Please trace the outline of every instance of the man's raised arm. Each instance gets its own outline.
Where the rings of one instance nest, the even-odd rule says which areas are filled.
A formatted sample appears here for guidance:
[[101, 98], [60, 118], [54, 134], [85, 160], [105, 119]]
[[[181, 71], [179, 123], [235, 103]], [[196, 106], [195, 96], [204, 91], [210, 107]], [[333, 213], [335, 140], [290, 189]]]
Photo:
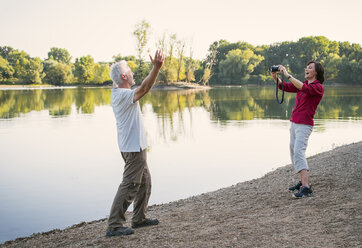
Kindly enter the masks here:
[[162, 51], [161, 50], [157, 50], [153, 59], [150, 54], [149, 56], [153, 65], [152, 69], [148, 76], [144, 79], [141, 85], [136, 90], [134, 96], [133, 102], [135, 102], [142, 98], [146, 93], [148, 93], [156, 81], [157, 77], [162, 66], [164, 62], [165, 57]]

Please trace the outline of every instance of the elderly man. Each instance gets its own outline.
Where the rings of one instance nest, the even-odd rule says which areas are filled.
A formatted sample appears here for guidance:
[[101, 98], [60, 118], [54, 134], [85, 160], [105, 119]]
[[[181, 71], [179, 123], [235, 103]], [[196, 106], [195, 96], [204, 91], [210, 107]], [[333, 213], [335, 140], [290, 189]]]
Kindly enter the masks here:
[[[145, 94], [149, 92], [156, 80], [159, 72], [164, 62], [164, 54], [159, 49], [155, 54], [154, 58], [150, 57], [153, 67], [149, 74], [138, 88], [133, 90], [131, 88], [135, 83], [133, 78], [133, 74], [126, 61], [117, 62], [112, 65], [110, 73], [113, 83], [113, 87], [111, 95], [111, 103], [116, 120], [118, 136], [118, 145], [125, 164], [122, 183], [120, 184], [112, 205], [108, 221], [107, 236], [119, 236], [128, 235], [134, 233], [133, 228], [156, 225], [160, 222], [156, 219], [150, 219], [146, 218], [146, 212], [151, 191], [151, 178], [147, 164], [146, 157], [146, 148], [147, 148], [145, 131], [143, 125], [141, 110], [138, 102]], [[123, 226], [126, 220], [125, 215], [126, 210], [133, 201], [134, 205], [132, 224], [132, 228], [128, 228]]]

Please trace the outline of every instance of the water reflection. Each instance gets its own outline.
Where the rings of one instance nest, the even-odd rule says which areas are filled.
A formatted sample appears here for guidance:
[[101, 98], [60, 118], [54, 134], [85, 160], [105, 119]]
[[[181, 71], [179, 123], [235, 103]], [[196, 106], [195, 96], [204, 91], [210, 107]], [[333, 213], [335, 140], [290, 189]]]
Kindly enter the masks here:
[[32, 111], [49, 110], [49, 115], [55, 117], [61, 117], [70, 115], [73, 104], [75, 104], [77, 112], [87, 114], [94, 113], [95, 106], [106, 105], [110, 104], [110, 90], [105, 88], [74, 88], [69, 89], [47, 89], [25, 90], [0, 90], [0, 118], [13, 118]]
[[[189, 109], [195, 107], [201, 107], [210, 112], [210, 118], [215, 121], [222, 123], [226, 123], [229, 121], [237, 121], [257, 119], [288, 119], [295, 102], [295, 94], [286, 94], [284, 103], [280, 105], [276, 103], [274, 88], [268, 87], [235, 87], [231, 88], [215, 88], [210, 90], [196, 91], [192, 90], [182, 91], [153, 91], [140, 101], [142, 109], [146, 104], [151, 104], [153, 112], [160, 118], [166, 118], [173, 122], [174, 114], [177, 113], [183, 114], [184, 109]], [[0, 118], [13, 118], [32, 111], [49, 110], [49, 115], [56, 117], [62, 117], [70, 115], [73, 104], [79, 113], [89, 114], [94, 112], [96, 106], [106, 105], [110, 104], [110, 88], [77, 88], [73, 89], [48, 89], [26, 90], [0, 90]], [[316, 119], [331, 119], [362, 118], [362, 112], [361, 108], [362, 104], [362, 88], [338, 87], [326, 87], [326, 92], [316, 114]]]
[[[0, 90], [0, 147], [2, 152], [0, 158], [0, 242], [36, 232], [65, 227], [80, 222], [103, 218], [107, 215], [122, 173], [122, 159], [117, 148], [115, 120], [110, 105], [110, 88], [73, 88], [72, 89]], [[148, 142], [150, 146], [149, 161], [154, 184], [150, 204], [163, 203], [214, 190], [261, 176], [272, 169], [290, 163], [288, 148], [289, 132], [289, 116], [295, 101], [295, 95], [286, 94], [283, 105], [276, 104], [274, 88], [261, 87], [235, 88], [216, 88], [209, 90], [166, 91], [154, 90], [140, 101], [145, 121]], [[361, 140], [356, 134], [360, 132], [362, 124], [361, 104], [362, 88], [328, 88], [317, 113], [316, 124], [321, 132], [314, 132], [310, 139], [307, 156], [328, 150], [336, 146]]]

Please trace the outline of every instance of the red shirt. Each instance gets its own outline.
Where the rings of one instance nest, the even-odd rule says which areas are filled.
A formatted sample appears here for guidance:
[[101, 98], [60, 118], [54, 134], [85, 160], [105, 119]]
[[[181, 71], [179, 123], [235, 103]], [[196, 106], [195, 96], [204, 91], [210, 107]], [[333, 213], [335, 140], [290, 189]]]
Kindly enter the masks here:
[[[323, 96], [324, 90], [324, 86], [317, 80], [309, 84], [304, 80], [302, 89], [298, 90], [292, 83], [287, 83], [283, 81], [284, 89], [287, 92], [292, 92], [297, 93], [295, 106], [294, 106], [290, 120], [291, 121], [297, 124], [304, 124], [314, 126], [314, 122], [313, 117], [314, 119], [315, 112]], [[282, 89], [282, 85], [279, 83], [279, 89]]]

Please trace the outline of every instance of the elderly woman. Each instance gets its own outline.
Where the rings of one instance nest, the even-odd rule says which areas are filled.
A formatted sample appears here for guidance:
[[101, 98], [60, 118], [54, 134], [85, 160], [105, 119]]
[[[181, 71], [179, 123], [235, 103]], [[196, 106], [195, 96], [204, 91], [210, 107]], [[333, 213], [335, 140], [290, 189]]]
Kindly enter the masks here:
[[[289, 188], [290, 192], [299, 191], [293, 194], [293, 197], [300, 198], [313, 195], [313, 192], [309, 183], [309, 169], [307, 161], [305, 157], [305, 153], [307, 146], [309, 137], [312, 132], [314, 124], [314, 119], [315, 112], [323, 96], [324, 90], [323, 84], [324, 80], [324, 68], [319, 62], [313, 61], [309, 61], [305, 70], [305, 80], [303, 83], [289, 74], [284, 66], [279, 65], [278, 72], [272, 72], [271, 74], [280, 89], [284, 86], [284, 91], [292, 93], [296, 93], [296, 102], [291, 115], [290, 140], [290, 156], [296, 173], [300, 173], [300, 181], [294, 186]], [[285, 82], [279, 78], [277, 82], [277, 73], [282, 73], [289, 79], [290, 83]]]

